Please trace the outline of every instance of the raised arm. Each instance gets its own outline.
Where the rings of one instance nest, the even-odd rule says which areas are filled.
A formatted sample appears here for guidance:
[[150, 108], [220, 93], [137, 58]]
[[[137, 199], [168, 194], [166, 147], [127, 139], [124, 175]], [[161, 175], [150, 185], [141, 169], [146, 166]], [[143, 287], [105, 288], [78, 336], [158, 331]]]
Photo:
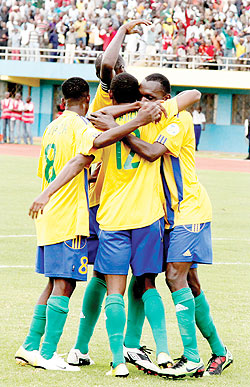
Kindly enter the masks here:
[[195, 103], [199, 101], [201, 97], [201, 93], [198, 90], [194, 89], [192, 90], [190, 90], [184, 91], [178, 94], [176, 98], [177, 98], [178, 111], [180, 112], [180, 111], [184, 110]]
[[29, 215], [33, 219], [37, 217], [39, 210], [43, 213], [44, 206], [49, 202], [51, 196], [76, 176], [85, 168], [89, 167], [94, 158], [93, 156], [86, 156], [79, 154], [71, 159], [64, 167], [55, 179], [49, 185], [33, 202], [29, 210]]
[[114, 68], [118, 58], [120, 49], [126, 34], [138, 33], [138, 30], [134, 29], [137, 25], [142, 24], [149, 25], [152, 23], [146, 20], [139, 19], [139, 20], [132, 21], [121, 26], [104, 53], [101, 65], [100, 77], [103, 82], [109, 86], [112, 79], [114, 75]]

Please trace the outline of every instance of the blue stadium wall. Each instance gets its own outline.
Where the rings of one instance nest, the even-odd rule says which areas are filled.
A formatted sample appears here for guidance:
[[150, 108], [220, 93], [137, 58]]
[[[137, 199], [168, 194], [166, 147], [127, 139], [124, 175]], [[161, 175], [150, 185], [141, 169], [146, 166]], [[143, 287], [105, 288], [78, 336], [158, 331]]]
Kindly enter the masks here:
[[[1, 77], [2, 80], [21, 83], [20, 79], [27, 81], [22, 81], [23, 85], [23, 99], [28, 95], [28, 87], [31, 86], [31, 96], [35, 106], [35, 121], [33, 125], [33, 132], [34, 136], [41, 136], [49, 122], [53, 119], [54, 86], [61, 84], [63, 80], [72, 76], [80, 76], [89, 81], [91, 98], [93, 98], [98, 84], [93, 64], [76, 64], [70, 65], [44, 62], [40, 63], [28, 62], [4, 61], [0, 60], [0, 64], [1, 74], [6, 74], [5, 78]], [[231, 123], [232, 115], [232, 98], [233, 94], [250, 94], [250, 90], [244, 90], [240, 89], [197, 87], [201, 92], [208, 93], [217, 94], [218, 98], [216, 120], [216, 124], [207, 124], [206, 129], [202, 134], [199, 147], [200, 150], [230, 152], [247, 153], [247, 145], [244, 135], [244, 129], [243, 125], [234, 125]], [[173, 86], [172, 91], [173, 96], [178, 92], [193, 87]], [[152, 72], [159, 70], [152, 67]]]

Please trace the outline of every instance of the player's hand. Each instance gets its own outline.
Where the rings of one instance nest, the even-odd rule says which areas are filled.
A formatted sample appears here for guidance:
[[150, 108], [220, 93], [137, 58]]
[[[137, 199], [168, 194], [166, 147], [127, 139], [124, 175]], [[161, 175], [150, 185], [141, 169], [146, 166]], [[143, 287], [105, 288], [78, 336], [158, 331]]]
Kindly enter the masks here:
[[105, 131], [113, 127], [116, 127], [117, 125], [112, 115], [102, 111], [97, 111], [99, 112], [92, 113], [88, 118], [89, 120], [97, 129]]
[[139, 109], [138, 113], [137, 118], [140, 122], [142, 127], [143, 126], [146, 125], [151, 122], [159, 122], [160, 118], [161, 120], [162, 111], [158, 103], [149, 102], [144, 104], [141, 109]]
[[[162, 103], [166, 101], [162, 100], [158, 100], [153, 102], [151, 101], [142, 100], [141, 102], [140, 100], [140, 107], [146, 106], [145, 105], [150, 103], [153, 104], [157, 104], [160, 108], [162, 112], [165, 116], [167, 119], [168, 117], [166, 110], [162, 104]], [[159, 121], [156, 121], [156, 123], [159, 122]], [[159, 120], [162, 118], [160, 116], [160, 119]]]
[[139, 30], [134, 28], [138, 25], [139, 25], [143, 24], [147, 26], [151, 25], [152, 23], [150, 21], [143, 19], [137, 19], [139, 20], [134, 20], [125, 24], [120, 28], [123, 28], [125, 30], [125, 34], [130, 34], [139, 33]]
[[33, 217], [32, 218], [32, 219], [36, 219], [38, 215], [38, 214], [40, 210], [42, 215], [43, 214], [43, 210], [45, 206], [49, 201], [50, 200], [50, 196], [45, 192], [43, 192], [34, 200], [29, 210], [29, 216]]

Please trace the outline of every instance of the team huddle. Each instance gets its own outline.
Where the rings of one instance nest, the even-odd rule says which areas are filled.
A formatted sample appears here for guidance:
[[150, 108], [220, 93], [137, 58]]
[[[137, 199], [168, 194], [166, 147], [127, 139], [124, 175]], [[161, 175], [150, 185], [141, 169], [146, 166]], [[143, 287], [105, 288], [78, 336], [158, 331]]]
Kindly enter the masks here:
[[[107, 376], [126, 377], [130, 374], [125, 363], [131, 363], [147, 373], [172, 378], [194, 377], [218, 375], [233, 362], [232, 355], [219, 337], [211, 315], [209, 306], [198, 278], [198, 264], [212, 264], [211, 228], [212, 212], [209, 198], [203, 186], [199, 183], [195, 170], [195, 137], [191, 115], [185, 109], [201, 99], [197, 90], [186, 91], [171, 99], [171, 88], [167, 77], [157, 73], [148, 76], [139, 84], [136, 78], [124, 71], [124, 63], [119, 54], [120, 47], [126, 34], [134, 33], [136, 25], [148, 21], [138, 20], [123, 25], [104, 53], [97, 59], [96, 69], [100, 82], [94, 99], [89, 109], [89, 85], [84, 79], [74, 77], [65, 81], [62, 86], [65, 105], [65, 112], [48, 126], [43, 136], [38, 172], [42, 180], [42, 192], [34, 201], [30, 209], [30, 216], [36, 219], [38, 245], [36, 263], [36, 271], [48, 277], [48, 283], [36, 304], [29, 332], [24, 342], [15, 354], [16, 362], [50, 370], [79, 371], [80, 367], [95, 364], [89, 355], [89, 344], [101, 311], [105, 296], [106, 325], [112, 357], [112, 364]], [[84, 295], [78, 333], [74, 347], [70, 350], [66, 361], [55, 352], [63, 330], [69, 309], [69, 300], [78, 281], [87, 281], [88, 264], [94, 264], [93, 275], [86, 288]], [[171, 293], [184, 349], [183, 355], [174, 363], [169, 352], [163, 301], [155, 286], [155, 278], [164, 271], [167, 285]], [[150, 359], [145, 348], [140, 344], [145, 316], [149, 322], [156, 345], [156, 366]], [[198, 350], [196, 335], [196, 325], [211, 348], [212, 355], [205, 367]], [[126, 317], [124, 297], [129, 267], [133, 273], [128, 289], [128, 312]], [[90, 166], [94, 161], [96, 168], [89, 174]]]

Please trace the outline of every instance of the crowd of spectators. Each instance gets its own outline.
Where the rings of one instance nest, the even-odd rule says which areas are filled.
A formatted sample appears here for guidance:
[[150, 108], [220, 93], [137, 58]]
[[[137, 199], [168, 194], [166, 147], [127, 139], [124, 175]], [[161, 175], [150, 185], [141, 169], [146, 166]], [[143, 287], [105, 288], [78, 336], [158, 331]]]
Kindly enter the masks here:
[[200, 61], [208, 65], [217, 64], [219, 69], [224, 57], [237, 57], [236, 63], [250, 64], [250, 0], [209, 0], [205, 1], [195, 0], [106, 0], [36, 0], [32, 1], [24, 0], [0, 0], [0, 57], [4, 58], [2, 46], [11, 46], [11, 58], [15, 60], [43, 60], [43, 49], [55, 49], [59, 51], [50, 51], [50, 61], [71, 63], [75, 61], [85, 62], [86, 52], [93, 50], [98, 51], [104, 51], [116, 33], [117, 29], [126, 21], [138, 18], [148, 19], [153, 23], [150, 27], [142, 26], [139, 34], [128, 35], [123, 47], [125, 55], [131, 55], [138, 60], [144, 59], [150, 65], [156, 64], [160, 53], [165, 59], [163, 65], [172, 66], [173, 61], [179, 61], [178, 67], [187, 67], [183, 62], [192, 62], [192, 57], [200, 57]]

